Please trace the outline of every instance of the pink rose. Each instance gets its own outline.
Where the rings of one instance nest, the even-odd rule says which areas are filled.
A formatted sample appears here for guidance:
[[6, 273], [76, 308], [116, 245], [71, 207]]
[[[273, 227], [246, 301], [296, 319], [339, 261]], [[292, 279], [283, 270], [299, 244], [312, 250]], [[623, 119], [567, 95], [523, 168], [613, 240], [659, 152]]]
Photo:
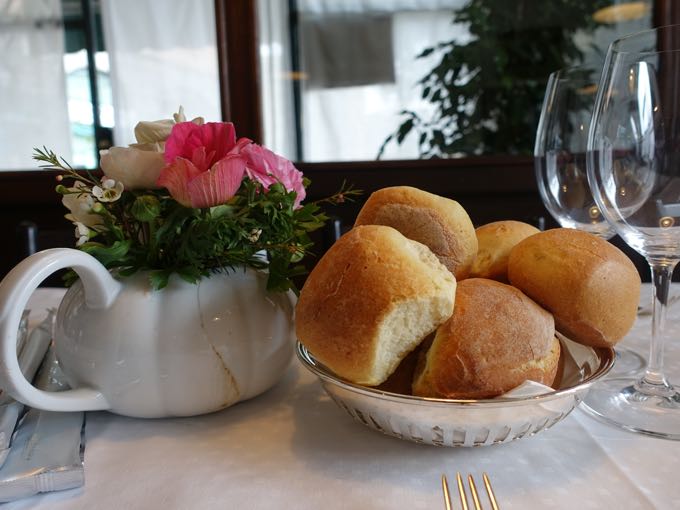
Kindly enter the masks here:
[[246, 159], [246, 173], [250, 179], [260, 182], [266, 191], [274, 183], [279, 182], [284, 186], [287, 191], [296, 191], [295, 207], [298, 207], [307, 194], [303, 185], [303, 174], [288, 160], [259, 145], [252, 143], [242, 148], [241, 153]]
[[246, 159], [241, 153], [243, 148], [252, 142], [244, 137], [237, 141], [234, 126], [230, 123], [209, 123], [198, 125], [191, 122], [183, 122], [174, 125], [165, 145], [165, 157], [166, 165], [161, 171], [157, 181], [158, 186], [166, 187], [175, 200], [188, 207], [204, 208], [223, 204], [235, 195], [239, 188], [246, 171]]

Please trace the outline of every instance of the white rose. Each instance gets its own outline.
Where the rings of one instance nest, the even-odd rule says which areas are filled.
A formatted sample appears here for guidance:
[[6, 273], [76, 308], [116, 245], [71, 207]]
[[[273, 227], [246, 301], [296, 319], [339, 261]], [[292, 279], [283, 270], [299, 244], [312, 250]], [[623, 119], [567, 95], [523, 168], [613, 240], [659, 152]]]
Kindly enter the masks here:
[[[143, 150], [153, 150], [152, 147], [160, 147], [160, 151], [163, 151], [164, 143], [170, 135], [172, 128], [176, 123], [185, 122], [186, 119], [182, 105], [180, 106], [179, 112], [173, 115], [173, 119], [166, 119], [154, 121], [141, 121], [134, 127], [134, 132], [137, 143], [132, 145]], [[193, 123], [200, 125], [204, 124], [204, 120], [201, 116], [192, 120]]]
[[158, 188], [156, 182], [161, 170], [165, 165], [163, 154], [158, 152], [133, 148], [113, 147], [108, 150], [100, 151], [102, 172], [109, 178], [119, 182], [128, 190]]
[[[155, 184], [161, 170], [165, 165], [163, 154], [165, 149], [165, 142], [169, 136], [175, 123], [187, 121], [183, 109], [180, 105], [179, 112], [173, 115], [173, 119], [166, 119], [155, 121], [142, 121], [137, 124], [134, 131], [138, 143], [131, 144], [128, 148], [116, 147], [100, 151], [100, 161], [102, 170], [105, 176], [121, 183], [126, 190], [160, 188]], [[204, 118], [198, 117], [190, 121], [198, 125], [204, 124]]]
[[138, 122], [134, 129], [135, 138], [139, 144], [151, 144], [159, 142], [164, 142], [169, 136], [173, 126], [175, 125], [175, 121], [171, 119], [163, 119], [165, 120], [151, 121], [142, 121]]

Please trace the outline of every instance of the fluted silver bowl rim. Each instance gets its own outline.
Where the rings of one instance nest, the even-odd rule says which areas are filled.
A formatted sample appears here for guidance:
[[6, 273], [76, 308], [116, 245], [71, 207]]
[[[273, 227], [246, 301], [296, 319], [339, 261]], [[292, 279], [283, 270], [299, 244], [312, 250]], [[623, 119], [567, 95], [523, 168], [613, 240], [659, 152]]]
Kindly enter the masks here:
[[455, 399], [424, 397], [420, 397], [389, 392], [353, 383], [338, 376], [314, 358], [304, 345], [298, 341], [296, 347], [296, 353], [298, 358], [305, 367], [326, 383], [337, 386], [366, 398], [411, 405], [421, 405], [431, 407], [482, 407], [486, 408], [531, 405], [538, 405], [568, 396], [586, 391], [589, 387], [609, 373], [614, 364], [616, 353], [612, 347], [592, 347], [599, 361], [599, 366], [593, 372], [582, 379], [578, 384], [564, 387], [539, 395], [523, 397], [499, 397], [491, 399]]

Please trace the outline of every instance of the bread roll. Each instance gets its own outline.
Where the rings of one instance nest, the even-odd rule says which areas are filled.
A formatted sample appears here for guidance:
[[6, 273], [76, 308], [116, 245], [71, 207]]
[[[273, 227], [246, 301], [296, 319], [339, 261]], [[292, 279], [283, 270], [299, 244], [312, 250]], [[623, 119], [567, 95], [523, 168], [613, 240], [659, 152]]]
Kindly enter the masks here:
[[464, 399], [477, 399], [494, 397], [509, 391], [529, 379], [551, 386], [556, 374], [561, 347], [555, 336], [554, 323], [551, 315], [516, 288], [496, 281], [484, 279], [468, 279], [458, 283], [454, 313], [450, 319], [438, 328], [434, 341], [416, 372], [413, 387], [413, 394], [419, 396]]
[[425, 244], [454, 275], [459, 280], [467, 277], [477, 252], [477, 240], [472, 222], [463, 207], [455, 201], [414, 188], [405, 186], [385, 188], [372, 193], [358, 215], [355, 225], [379, 224], [394, 227], [408, 238]]
[[487, 224], [477, 228], [475, 232], [478, 242], [478, 250], [477, 255], [472, 265], [470, 273], [470, 278], [485, 278], [492, 279], [507, 283], [507, 265], [510, 252], [515, 245], [527, 237], [540, 232], [536, 227], [519, 221], [505, 220]]
[[622, 339], [632, 326], [636, 318], [641, 283], [638, 271], [628, 257], [613, 245], [594, 235], [577, 230], [560, 228], [546, 231], [532, 236], [520, 242], [511, 252], [508, 265], [508, 274], [510, 282], [553, 314], [557, 329], [575, 341], [590, 346], [612, 346]]
[[338, 375], [352, 382], [373, 386], [384, 382], [405, 356], [452, 314], [455, 296], [456, 280], [426, 246], [408, 239], [391, 227], [374, 225], [355, 227], [337, 241], [316, 265], [304, 284], [296, 308], [296, 329], [298, 337], [314, 357]]

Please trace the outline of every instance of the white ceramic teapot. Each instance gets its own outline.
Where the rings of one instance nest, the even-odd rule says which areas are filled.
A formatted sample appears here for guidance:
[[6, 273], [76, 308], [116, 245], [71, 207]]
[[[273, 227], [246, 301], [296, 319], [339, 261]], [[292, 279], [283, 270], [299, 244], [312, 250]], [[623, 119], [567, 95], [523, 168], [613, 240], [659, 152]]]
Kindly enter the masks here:
[[[278, 381], [292, 358], [294, 342], [294, 294], [266, 292], [267, 274], [248, 268], [216, 273], [193, 285], [174, 275], [164, 289], [156, 291], [149, 286], [146, 272], [117, 280], [94, 258], [80, 250], [60, 248], [37, 253], [18, 264], [0, 284], [0, 386], [17, 400], [33, 407], [56, 411], [106, 410], [125, 415], [139, 417], [189, 416], [215, 411], [263, 392]], [[65, 267], [73, 268], [80, 278], [66, 293], [57, 311], [55, 337], [56, 356], [72, 389], [61, 392], [46, 392], [33, 387], [22, 374], [17, 360], [16, 337], [21, 315], [31, 294], [47, 276]]]

